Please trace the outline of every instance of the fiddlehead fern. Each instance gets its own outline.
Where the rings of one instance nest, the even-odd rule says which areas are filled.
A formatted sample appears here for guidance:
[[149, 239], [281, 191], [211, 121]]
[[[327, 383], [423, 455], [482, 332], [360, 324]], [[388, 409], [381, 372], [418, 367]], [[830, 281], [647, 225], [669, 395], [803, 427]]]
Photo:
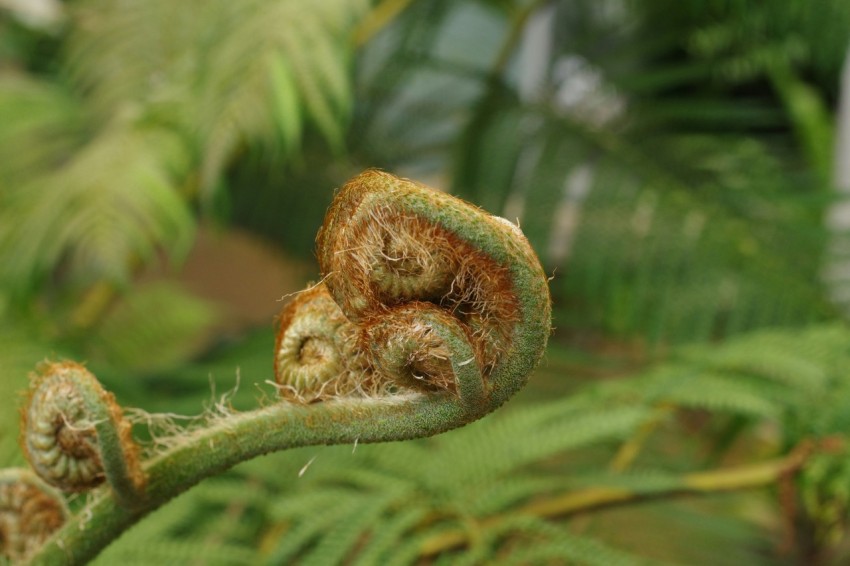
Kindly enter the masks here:
[[475, 362], [500, 402], [520, 386], [543, 352], [550, 328], [549, 295], [545, 276], [535, 255], [517, 226], [453, 197], [379, 171], [366, 171], [345, 185], [330, 208], [317, 240], [320, 265], [330, 292], [347, 318], [366, 328], [389, 317], [394, 306], [415, 301], [429, 302], [461, 323], [475, 354]]
[[362, 390], [369, 387], [369, 379], [357, 346], [357, 329], [343, 314], [322, 283], [301, 292], [289, 305], [284, 308], [279, 318], [279, 329], [276, 342], [274, 365], [275, 375], [281, 396], [294, 401], [310, 402], [322, 399], [344, 396], [359, 386]]
[[33, 556], [33, 563], [84, 562], [140, 517], [204, 478], [254, 456], [297, 446], [399, 440], [432, 435], [470, 422], [497, 408], [523, 385], [544, 351], [550, 328], [550, 302], [546, 278], [534, 253], [517, 227], [458, 199], [379, 171], [367, 171], [348, 182], [334, 199], [316, 242], [324, 281], [299, 294], [281, 313], [274, 355], [275, 380], [282, 401], [247, 412], [225, 411], [203, 421], [204, 426], [175, 434], [163, 450], [139, 465], [138, 452], [117, 406], [86, 369], [72, 362], [46, 364], [33, 379], [28, 407], [24, 412], [23, 445], [36, 472], [63, 489], [74, 492], [106, 479], [110, 489], [100, 491], [86, 508], [87, 519], [76, 515]]
[[34, 471], [45, 481], [65, 492], [79, 492], [93, 488], [107, 479], [119, 498], [128, 504], [137, 498], [144, 485], [144, 477], [139, 466], [138, 449], [131, 437], [130, 425], [123, 418], [122, 413], [113, 396], [105, 391], [94, 376], [81, 365], [71, 362], [44, 363], [32, 377], [27, 405], [22, 414], [22, 447]]
[[19, 469], [0, 470], [0, 554], [14, 560], [22, 559], [45, 540], [65, 522], [67, 515], [67, 510], [60, 496], [27, 470]]

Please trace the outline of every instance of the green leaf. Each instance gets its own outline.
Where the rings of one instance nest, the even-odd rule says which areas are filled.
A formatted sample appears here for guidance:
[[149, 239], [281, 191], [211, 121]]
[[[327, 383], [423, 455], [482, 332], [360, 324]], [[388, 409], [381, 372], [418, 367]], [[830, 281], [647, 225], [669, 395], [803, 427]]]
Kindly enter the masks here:
[[107, 315], [95, 330], [90, 340], [90, 349], [93, 359], [127, 371], [147, 373], [164, 370], [185, 362], [208, 344], [212, 325], [218, 320], [218, 313], [212, 304], [197, 297], [176, 285], [168, 283], [156, 283], [137, 288], [122, 299]]

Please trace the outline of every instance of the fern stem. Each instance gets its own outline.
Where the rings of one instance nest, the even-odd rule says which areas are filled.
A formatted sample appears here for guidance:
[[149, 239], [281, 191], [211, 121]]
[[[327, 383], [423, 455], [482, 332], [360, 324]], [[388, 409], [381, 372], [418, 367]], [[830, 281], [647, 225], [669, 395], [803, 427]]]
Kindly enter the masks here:
[[131, 507], [121, 505], [113, 490], [102, 490], [84, 510], [74, 516], [30, 558], [29, 564], [82, 564], [94, 557], [107, 545], [136, 521], [205, 478], [219, 473], [242, 461], [275, 451], [311, 445], [380, 442], [392, 437], [399, 440], [437, 433], [476, 418], [447, 395], [440, 399], [422, 396], [390, 399], [343, 399], [316, 405], [279, 404], [222, 418], [206, 428], [195, 431], [168, 452], [146, 463], [145, 470], [149, 480], [143, 499]]
[[[664, 488], [646, 491], [617, 487], [601, 486], [581, 489], [529, 504], [509, 513], [497, 515], [482, 519], [479, 523], [480, 528], [493, 528], [522, 515], [540, 518], [563, 517], [610, 507], [644, 501], [692, 495], [705, 495], [764, 487], [775, 483], [799, 470], [811, 454], [814, 446], [808, 442], [804, 442], [783, 458], [751, 465], [682, 475]], [[469, 543], [469, 530], [454, 530], [442, 533], [423, 542], [419, 554], [424, 557], [433, 556]]]
[[384, 0], [374, 8], [355, 30], [354, 37], [354, 42], [355, 46], [359, 47], [364, 45], [395, 19], [411, 4], [413, 0]]
[[534, 0], [527, 5], [521, 8], [513, 15], [511, 27], [507, 37], [500, 49], [494, 62], [491, 74], [494, 77], [498, 77], [503, 74], [522, 36], [523, 32], [530, 17], [540, 8], [549, 1], [547, 0]]
[[636, 430], [634, 434], [621, 445], [608, 467], [615, 472], [624, 472], [629, 468], [638, 456], [652, 434], [674, 409], [673, 405], [661, 405], [654, 412], [647, 421], [646, 421]]

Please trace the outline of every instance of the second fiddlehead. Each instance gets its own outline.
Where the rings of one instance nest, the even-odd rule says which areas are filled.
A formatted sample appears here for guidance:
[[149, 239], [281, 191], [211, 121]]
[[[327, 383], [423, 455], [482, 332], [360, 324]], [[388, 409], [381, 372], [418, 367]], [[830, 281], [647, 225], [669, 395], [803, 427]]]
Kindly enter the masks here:
[[[274, 357], [274, 370], [280, 401], [245, 413], [229, 412], [207, 419], [202, 427], [175, 434], [162, 450], [141, 463], [120, 409], [85, 368], [71, 362], [47, 364], [34, 379], [25, 416], [23, 445], [36, 471], [69, 492], [93, 486], [105, 479], [109, 489], [99, 488], [84, 513], [76, 516], [28, 557], [35, 563], [80, 563], [93, 556], [133, 522], [202, 479], [254, 456], [297, 446], [399, 440], [432, 435], [474, 421], [498, 407], [523, 385], [544, 351], [550, 328], [550, 305], [546, 276], [519, 228], [458, 199], [379, 171], [367, 171], [348, 182], [335, 197], [316, 242], [323, 281], [298, 295], [281, 313]], [[74, 478], [70, 485], [62, 485], [54, 476]]]
[[43, 483], [28, 470], [18, 469], [0, 470], [0, 554], [4, 554], [13, 560], [22, 559], [45, 540], [65, 522], [68, 512], [58, 493]]
[[107, 480], [119, 499], [129, 505], [140, 497], [146, 481], [139, 464], [138, 448], [131, 436], [130, 424], [124, 420], [121, 409], [112, 395], [105, 391], [95, 377], [82, 365], [71, 362], [43, 363], [32, 377], [27, 407], [22, 414], [22, 444], [26, 456], [34, 470], [43, 480], [63, 491], [70, 492], [86, 491]]

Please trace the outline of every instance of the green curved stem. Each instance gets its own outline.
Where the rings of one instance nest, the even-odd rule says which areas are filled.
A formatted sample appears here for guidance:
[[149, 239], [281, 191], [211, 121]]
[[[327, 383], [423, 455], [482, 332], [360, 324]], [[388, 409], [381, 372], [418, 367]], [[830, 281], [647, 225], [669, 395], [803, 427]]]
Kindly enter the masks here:
[[223, 418], [206, 428], [190, 433], [184, 442], [145, 464], [148, 483], [144, 497], [131, 507], [122, 505], [112, 490], [102, 490], [83, 512], [78, 513], [35, 554], [29, 558], [29, 564], [82, 564], [91, 559], [136, 521], [205, 478], [223, 472], [236, 464], [263, 454], [301, 446], [378, 442], [408, 439], [436, 434], [474, 420], [486, 412], [486, 405], [473, 412], [445, 394], [437, 398], [411, 397], [388, 400], [379, 399], [339, 400], [316, 405], [279, 404]]
[[[30, 559], [31, 564], [82, 564], [95, 556], [137, 520], [205, 478], [219, 473], [238, 463], [268, 453], [302, 446], [396, 441], [429, 436], [469, 423], [496, 409], [524, 385], [544, 351], [551, 324], [551, 308], [547, 282], [539, 261], [518, 228], [455, 198], [376, 171], [368, 171], [348, 183], [332, 205], [318, 239], [319, 259], [335, 300], [345, 315], [369, 328], [397, 324], [388, 319], [396, 306], [415, 322], [421, 337], [435, 335], [442, 344], [423, 359], [426, 367], [439, 366], [441, 377], [454, 378], [454, 388], [426, 393], [403, 393], [374, 398], [339, 397], [309, 405], [284, 403], [212, 419], [205, 427], [176, 438], [174, 446], [143, 464], [146, 488], [132, 491], [133, 454], [121, 453], [122, 429], [113, 425], [115, 414], [94, 406], [98, 394], [86, 392], [86, 402], [97, 421], [99, 442], [109, 444], [112, 454], [104, 457], [112, 489], [101, 489], [88, 506], [54, 534]], [[408, 219], [424, 220], [435, 226], [449, 249], [439, 253], [468, 269], [462, 279], [455, 273], [444, 298], [449, 298], [456, 283], [468, 292], [439, 305], [422, 301], [432, 297], [406, 296], [402, 307], [395, 296], [387, 305], [370, 302], [375, 296], [368, 265], [375, 257], [363, 257], [350, 271], [333, 266], [351, 250], [334, 248], [333, 244], [346, 234], [346, 223], [358, 213], [376, 222], [388, 219], [370, 215], [384, 209]], [[500, 324], [491, 329], [497, 335], [498, 355], [487, 355], [483, 336], [491, 335], [453, 317], [464, 301], [488, 301], [497, 293], [494, 308], [475, 307], [472, 314]], [[414, 343], [388, 339], [386, 364], [400, 370], [411, 371], [410, 352], [418, 353]], [[390, 381], [404, 376], [378, 371], [379, 363], [369, 369]], [[380, 344], [363, 344], [381, 362]], [[384, 255], [379, 238], [375, 256]], [[473, 275], [481, 277], [490, 287], [482, 285]], [[409, 239], [423, 236], [409, 233]], [[360, 237], [373, 237], [366, 231]]]
[[117, 406], [107, 398], [105, 392], [93, 376], [86, 374], [91, 379], [79, 379], [80, 392], [88, 414], [94, 423], [104, 475], [117, 500], [121, 505], [131, 507], [139, 503], [144, 498], [144, 478], [138, 471], [138, 456], [130, 451], [136, 447], [129, 438], [129, 433], [122, 439], [122, 423], [115, 413]]

